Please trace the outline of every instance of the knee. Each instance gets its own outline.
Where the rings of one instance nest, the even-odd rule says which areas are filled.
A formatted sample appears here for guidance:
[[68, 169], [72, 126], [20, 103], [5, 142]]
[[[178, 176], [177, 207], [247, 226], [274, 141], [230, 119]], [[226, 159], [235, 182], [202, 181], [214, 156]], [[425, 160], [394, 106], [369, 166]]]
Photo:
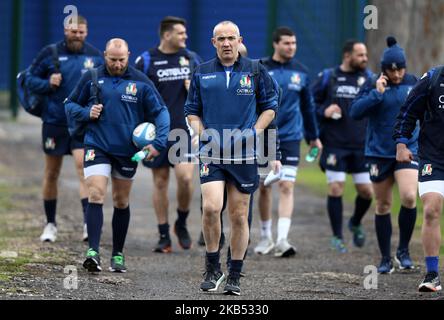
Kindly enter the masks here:
[[262, 183], [259, 188], [259, 193], [261, 197], [266, 197], [271, 194], [272, 189], [269, 187], [265, 187]]
[[288, 183], [284, 184], [281, 184], [279, 188], [281, 196], [282, 195], [287, 197], [292, 195], [293, 193], [293, 185]]
[[59, 173], [61, 173], [57, 170], [47, 170], [45, 175], [45, 179], [50, 182], [57, 182], [57, 181], [59, 177]]
[[155, 179], [154, 183], [157, 190], [161, 192], [166, 192], [168, 188], [168, 179], [167, 179], [163, 177], [161, 178], [159, 178]]
[[343, 192], [343, 185], [338, 183], [333, 183], [329, 184], [329, 196], [338, 197], [342, 196]]
[[428, 204], [424, 204], [424, 220], [426, 224], [433, 224], [438, 221], [440, 212], [439, 213], [439, 208], [433, 205]]
[[383, 214], [390, 212], [391, 208], [391, 202], [388, 200], [377, 200], [376, 205], [376, 210], [378, 213]]
[[113, 196], [113, 203], [114, 207], [119, 209], [123, 209], [127, 208], [129, 204], [129, 200], [128, 197], [125, 197], [115, 194]]
[[179, 185], [183, 187], [184, 188], [191, 188], [192, 186], [192, 176], [190, 175], [182, 175], [178, 180]]
[[203, 209], [204, 219], [210, 220], [212, 222], [219, 220], [219, 218], [218, 218], [222, 208], [213, 203], [206, 203], [203, 205]]
[[412, 192], [402, 195], [401, 200], [402, 205], [407, 208], [412, 208], [416, 207], [416, 192]]
[[359, 196], [364, 199], [369, 200], [371, 200], [373, 197], [373, 191], [371, 187], [371, 186], [367, 188], [363, 188], [363, 189], [359, 191]]
[[89, 198], [88, 196], [88, 201], [91, 203], [102, 203], [104, 202], [105, 192], [99, 188], [94, 186], [89, 186], [88, 188]]

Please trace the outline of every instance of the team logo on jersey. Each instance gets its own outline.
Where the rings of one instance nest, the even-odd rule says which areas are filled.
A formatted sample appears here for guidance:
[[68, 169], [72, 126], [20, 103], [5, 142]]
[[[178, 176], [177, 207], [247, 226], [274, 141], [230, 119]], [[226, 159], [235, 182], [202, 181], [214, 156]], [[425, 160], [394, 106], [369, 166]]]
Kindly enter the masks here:
[[298, 73], [294, 73], [291, 78], [291, 82], [294, 84], [295, 84], [299, 85], [301, 81], [301, 78], [299, 74]]
[[251, 88], [251, 78], [247, 75], [243, 75], [240, 81], [240, 84], [242, 88], [248, 87], [246, 88]]
[[336, 166], [337, 160], [337, 159], [335, 154], [329, 154], [326, 161], [328, 165], [335, 166]]
[[365, 77], [362, 76], [357, 79], [357, 83], [359, 87], [363, 85], [364, 84], [366, 80]]
[[422, 170], [422, 176], [429, 175], [429, 177], [432, 173], [432, 164], [425, 164]]
[[91, 149], [87, 150], [87, 151], [85, 155], [85, 162], [88, 161], [94, 161], [95, 157], [95, 151], [94, 149]]
[[48, 137], [45, 142], [45, 149], [50, 150], [54, 150], [56, 146], [55, 139], [50, 137]]
[[370, 175], [376, 177], [379, 175], [379, 170], [377, 164], [371, 164], [370, 171]]
[[84, 68], [86, 69], [90, 69], [94, 68], [94, 62], [92, 58], [86, 58], [84, 62]]
[[131, 95], [135, 96], [137, 94], [137, 90], [136, 83], [134, 83], [130, 82], [126, 88], [126, 93], [127, 95]]
[[185, 66], [189, 66], [189, 61], [186, 57], [182, 56], [179, 58], [179, 62], [180, 66], [184, 67]]
[[200, 173], [200, 177], [205, 177], [209, 175], [209, 169], [208, 164], [201, 164]]

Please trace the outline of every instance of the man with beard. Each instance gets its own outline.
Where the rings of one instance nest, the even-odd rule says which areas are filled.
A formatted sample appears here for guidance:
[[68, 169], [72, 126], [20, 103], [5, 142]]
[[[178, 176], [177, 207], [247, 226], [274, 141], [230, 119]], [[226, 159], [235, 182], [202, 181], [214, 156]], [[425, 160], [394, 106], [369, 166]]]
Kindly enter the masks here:
[[[57, 236], [56, 217], [56, 209], [58, 192], [57, 185], [64, 155], [70, 154], [74, 156], [76, 168], [80, 184], [79, 192], [83, 209], [84, 222], [83, 237], [84, 242], [88, 239], [86, 224], [87, 191], [83, 175], [83, 136], [70, 137], [67, 126], [67, 121], [64, 109], [63, 102], [71, 92], [84, 72], [92, 68], [102, 65], [103, 61], [101, 52], [89, 44], [85, 40], [88, 34], [87, 21], [83, 16], [77, 16], [77, 23], [72, 20], [64, 26], [65, 39], [55, 44], [47, 46], [40, 52], [31, 66], [27, 84], [32, 91], [43, 94], [47, 96], [47, 102], [42, 115], [42, 142], [45, 155], [45, 166], [43, 184], [43, 200], [47, 223], [40, 237], [41, 241], [55, 242]], [[58, 60], [54, 59], [54, 51], [57, 51]]]
[[82, 78], [66, 102], [66, 108], [70, 117], [77, 121], [88, 124], [84, 140], [85, 152], [84, 173], [88, 189], [89, 203], [87, 211], [89, 241], [89, 246], [83, 266], [90, 272], [102, 271], [99, 248], [103, 218], [103, 205], [109, 179], [111, 178], [114, 209], [112, 222], [113, 244], [110, 271], [115, 272], [126, 272], [123, 249], [130, 219], [129, 196], [132, 184], [137, 167], [137, 162], [132, 162], [131, 157], [138, 151], [132, 142], [132, 132], [137, 125], [146, 121], [154, 123], [156, 127], [156, 139], [143, 149], [148, 151], [147, 160], [153, 160], [166, 146], [170, 123], [168, 111], [162, 99], [152, 83], [143, 73], [128, 65], [129, 52], [127, 43], [121, 39], [110, 39], [106, 45], [105, 58], [105, 65], [96, 70], [100, 95], [99, 103], [93, 102], [95, 93], [92, 72], [86, 73]]
[[[159, 46], [144, 52], [136, 59], [136, 68], [145, 73], [153, 82], [168, 107], [171, 119], [171, 130], [176, 129], [188, 132], [184, 111], [184, 106], [188, 91], [189, 79], [194, 67], [202, 61], [195, 53], [186, 49], [186, 41], [187, 37], [185, 20], [179, 17], [167, 16], [161, 21], [159, 30], [160, 40]], [[144, 166], [151, 168], [155, 187], [153, 193], [153, 202], [158, 224], [160, 238], [153, 251], [161, 253], [168, 253], [172, 251], [169, 229], [168, 214], [169, 205], [168, 190], [170, 175], [170, 167], [174, 168], [177, 184], [177, 219], [174, 224], [174, 231], [178, 238], [179, 245], [187, 251], [191, 246], [191, 238], [187, 229], [186, 224], [193, 192], [193, 185], [192, 181], [194, 169], [193, 161], [194, 157], [191, 151], [191, 144], [184, 144], [189, 147], [184, 156], [177, 159], [169, 159], [169, 150], [179, 145], [172, 133], [167, 147], [153, 162], [143, 161]]]
[[352, 174], [357, 194], [354, 212], [348, 223], [348, 227], [353, 234], [354, 246], [361, 247], [365, 244], [365, 234], [360, 222], [370, 206], [373, 193], [369, 173], [366, 167], [364, 152], [367, 120], [353, 120], [350, 116], [350, 105], [367, 79], [373, 75], [366, 68], [368, 59], [366, 45], [354, 40], [349, 40], [344, 44], [342, 64], [334, 68], [327, 69], [320, 73], [313, 87], [313, 92], [320, 124], [320, 137], [324, 147], [320, 160], [321, 169], [326, 172], [328, 187], [327, 209], [333, 233], [331, 244], [332, 248], [342, 253], [347, 251], [343, 241], [342, 226], [343, 211], [342, 198], [347, 173]]

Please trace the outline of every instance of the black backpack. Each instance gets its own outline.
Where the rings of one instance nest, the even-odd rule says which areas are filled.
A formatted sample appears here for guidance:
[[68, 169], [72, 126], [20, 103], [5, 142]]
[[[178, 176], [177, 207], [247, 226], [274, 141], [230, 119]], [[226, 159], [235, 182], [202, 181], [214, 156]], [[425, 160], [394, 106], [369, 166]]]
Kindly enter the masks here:
[[[34, 116], [41, 117], [47, 99], [47, 95], [36, 93], [29, 89], [26, 84], [27, 77], [30, 75], [30, 66], [28, 68], [20, 72], [17, 76], [17, 95], [20, 103], [27, 112]], [[60, 66], [56, 44], [50, 45], [50, 46], [52, 54], [52, 62], [54, 65], [56, 72], [58, 74]]]

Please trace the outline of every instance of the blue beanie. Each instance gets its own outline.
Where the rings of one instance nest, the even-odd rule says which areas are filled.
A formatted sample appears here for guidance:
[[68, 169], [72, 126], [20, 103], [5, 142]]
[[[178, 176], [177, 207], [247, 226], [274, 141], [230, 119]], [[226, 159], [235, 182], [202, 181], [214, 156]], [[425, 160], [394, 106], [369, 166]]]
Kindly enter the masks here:
[[391, 69], [397, 69], [406, 68], [406, 59], [404, 51], [401, 47], [397, 45], [397, 40], [391, 36], [386, 39], [388, 48], [385, 49], [381, 59], [381, 66], [382, 70]]

